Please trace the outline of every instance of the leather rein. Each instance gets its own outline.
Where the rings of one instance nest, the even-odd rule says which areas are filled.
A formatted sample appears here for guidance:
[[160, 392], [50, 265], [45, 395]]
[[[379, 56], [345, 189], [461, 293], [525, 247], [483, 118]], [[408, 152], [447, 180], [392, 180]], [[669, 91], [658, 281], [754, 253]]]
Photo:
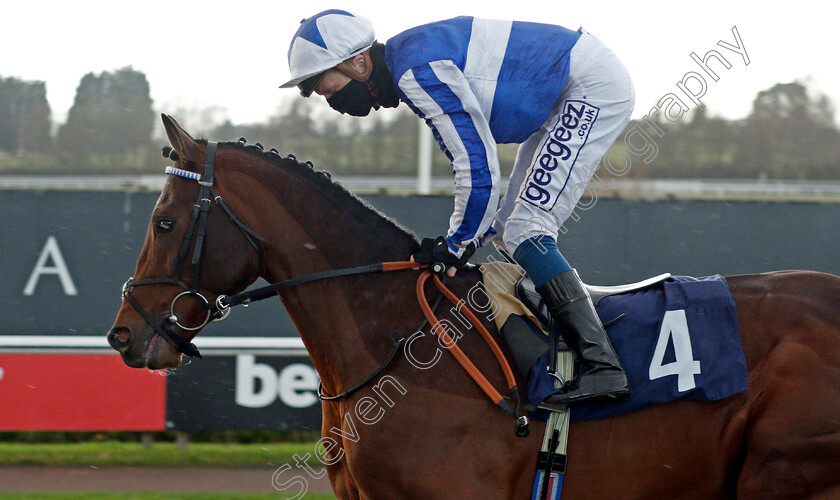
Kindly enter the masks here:
[[[384, 262], [313, 273], [232, 295], [219, 295], [212, 304], [198, 290], [200, 275], [200, 265], [208, 214], [213, 202], [220, 206], [257, 253], [262, 267], [263, 253], [261, 243], [267, 241], [240, 221], [213, 189], [216, 143], [208, 141], [203, 174], [167, 166], [166, 174], [194, 180], [201, 186], [197, 201], [193, 207], [188, 227], [183, 239], [173, 277], [152, 278], [139, 280], [128, 279], [122, 288], [122, 296], [168, 344], [186, 356], [201, 358], [201, 354], [195, 345], [171, 331], [169, 325], [173, 324], [185, 331], [199, 331], [212, 321], [219, 321], [227, 318], [231, 307], [248, 304], [275, 296], [278, 292], [312, 282], [346, 276], [423, 268], [418, 278], [416, 288], [417, 299], [425, 318], [420, 330], [430, 323], [432, 333], [439, 336], [458, 362], [494, 404], [517, 420], [516, 435], [528, 435], [528, 417], [519, 415], [520, 397], [513, 372], [507, 360], [493, 337], [464, 302], [452, 293], [439, 277], [445, 269], [439, 263], [429, 267], [410, 261]], [[476, 328], [491, 349], [504, 374], [513, 402], [512, 407], [457, 345], [437, 318], [434, 312], [443, 297], [447, 298]], [[144, 309], [131, 294], [135, 286], [165, 284], [175, 285], [185, 290], [174, 297], [170, 307], [170, 315], [165, 318], [155, 318]], [[200, 301], [206, 311], [206, 317], [200, 325], [191, 327], [181, 324], [174, 308], [178, 300], [189, 295]], [[398, 335], [392, 337], [392, 348], [386, 360], [371, 374], [353, 387], [335, 396], [325, 396], [320, 385], [318, 395], [321, 400], [328, 401], [343, 399], [367, 384], [391, 363], [406, 339]], [[195, 246], [193, 251], [191, 284], [186, 283], [180, 278], [194, 236]], [[430, 276], [441, 294], [433, 306], [429, 305], [424, 286]]]

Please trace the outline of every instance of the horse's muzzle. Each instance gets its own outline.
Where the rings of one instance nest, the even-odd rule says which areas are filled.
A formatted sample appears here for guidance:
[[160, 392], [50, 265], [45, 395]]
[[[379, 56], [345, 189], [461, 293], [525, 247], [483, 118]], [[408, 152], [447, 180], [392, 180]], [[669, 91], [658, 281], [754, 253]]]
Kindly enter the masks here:
[[116, 350], [122, 352], [128, 348], [130, 341], [130, 332], [127, 327], [119, 326], [115, 326], [108, 332], [107, 337], [108, 342], [111, 347]]

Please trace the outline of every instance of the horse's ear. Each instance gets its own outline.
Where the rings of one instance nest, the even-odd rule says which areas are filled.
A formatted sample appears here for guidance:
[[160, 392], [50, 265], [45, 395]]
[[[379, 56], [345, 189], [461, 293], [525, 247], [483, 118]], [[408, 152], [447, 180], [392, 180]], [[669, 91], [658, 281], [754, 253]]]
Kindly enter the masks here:
[[196, 165], [200, 149], [194, 138], [182, 128], [174, 118], [165, 114], [160, 114], [165, 128], [165, 130], [171, 145], [178, 154], [180, 166], [187, 166], [190, 162]]

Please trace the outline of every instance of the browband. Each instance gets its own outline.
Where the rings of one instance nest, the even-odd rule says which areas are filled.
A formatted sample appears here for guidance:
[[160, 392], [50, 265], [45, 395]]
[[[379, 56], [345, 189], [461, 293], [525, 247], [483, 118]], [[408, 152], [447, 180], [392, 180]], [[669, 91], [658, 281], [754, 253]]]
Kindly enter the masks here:
[[165, 167], [165, 174], [173, 175], [197, 181], [203, 186], [212, 187], [214, 183], [215, 154], [218, 142], [208, 141], [207, 143], [206, 160], [204, 166], [204, 175], [172, 166]]
[[172, 166], [167, 166], [165, 169], [165, 174], [186, 178], [197, 181], [201, 180], [201, 174], [194, 172], [182, 169]]

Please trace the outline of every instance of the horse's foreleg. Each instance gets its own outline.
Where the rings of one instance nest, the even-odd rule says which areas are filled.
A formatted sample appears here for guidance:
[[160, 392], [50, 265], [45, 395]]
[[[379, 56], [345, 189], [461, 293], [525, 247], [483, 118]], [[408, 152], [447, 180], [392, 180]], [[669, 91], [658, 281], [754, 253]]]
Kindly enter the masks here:
[[331, 468], [334, 470], [330, 474], [330, 480], [337, 499], [342, 500], [362, 500], [362, 497], [350, 478], [347, 469], [342, 465], [338, 464]]
[[344, 457], [334, 463], [326, 466], [330, 482], [337, 499], [342, 500], [361, 500], [360, 492], [347, 464], [347, 450], [342, 439], [337, 439], [334, 429], [343, 429], [341, 407], [336, 404], [322, 404], [322, 436], [330, 438], [338, 447], [332, 451], [330, 458]]

